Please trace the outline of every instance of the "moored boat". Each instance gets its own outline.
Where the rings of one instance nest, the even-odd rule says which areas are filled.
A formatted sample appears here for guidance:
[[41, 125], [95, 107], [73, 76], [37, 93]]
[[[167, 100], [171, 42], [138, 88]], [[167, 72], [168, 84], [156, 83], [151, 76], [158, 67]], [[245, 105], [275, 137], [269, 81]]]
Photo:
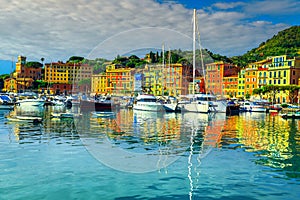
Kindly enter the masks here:
[[227, 105], [226, 101], [218, 100], [217, 99], [215, 95], [207, 94], [194, 94], [196, 95], [191, 95], [185, 96], [185, 100], [178, 103], [178, 107], [180, 108], [182, 112], [191, 112], [208, 113], [212, 112], [213, 113], [226, 113]]
[[34, 123], [40, 123], [44, 120], [43, 119], [42, 117], [30, 116], [13, 115], [7, 115], [6, 118], [10, 121], [15, 122], [19, 122]]
[[99, 99], [87, 100], [80, 100], [80, 104], [79, 104], [81, 112], [82, 111], [111, 111], [115, 109], [119, 108], [119, 104], [115, 103], [110, 96], [106, 96], [102, 98], [98, 100]]
[[266, 112], [267, 110], [267, 109], [264, 105], [257, 103], [259, 102], [243, 101], [245, 102], [240, 102], [240, 111], [243, 112]]
[[45, 100], [41, 99], [21, 99], [23, 100], [18, 100], [16, 103], [16, 105], [25, 107], [26, 106], [37, 106], [41, 107], [44, 106], [45, 102]]
[[133, 105], [133, 109], [136, 110], [153, 111], [157, 112], [161, 111], [165, 111], [164, 110], [163, 104], [159, 101], [157, 99], [154, 95], [150, 94], [141, 94], [143, 95], [139, 95], [136, 97], [136, 101]]
[[163, 102], [163, 107], [166, 112], [180, 112], [180, 109], [178, 107], [178, 103], [177, 98], [176, 98], [172, 96], [168, 96], [166, 101]]
[[240, 111], [240, 104], [237, 103], [233, 101], [229, 101], [227, 104], [226, 113], [226, 115], [238, 115]]
[[289, 112], [280, 114], [281, 117], [285, 119], [300, 119], [300, 110], [298, 110], [294, 112]]
[[60, 118], [74, 118], [76, 115], [73, 113], [51, 113], [51, 117]]
[[13, 101], [9, 96], [5, 95], [0, 95], [0, 109], [3, 110], [12, 110], [14, 107], [14, 103]]

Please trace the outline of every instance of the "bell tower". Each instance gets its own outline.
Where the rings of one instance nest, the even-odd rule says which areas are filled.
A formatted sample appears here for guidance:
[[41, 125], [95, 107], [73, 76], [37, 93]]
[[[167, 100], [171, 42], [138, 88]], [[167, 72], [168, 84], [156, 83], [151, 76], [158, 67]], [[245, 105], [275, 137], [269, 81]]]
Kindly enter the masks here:
[[16, 63], [16, 70], [17, 74], [21, 74], [22, 72], [22, 70], [25, 66], [26, 61], [26, 57], [22, 56], [18, 56], [18, 61]]

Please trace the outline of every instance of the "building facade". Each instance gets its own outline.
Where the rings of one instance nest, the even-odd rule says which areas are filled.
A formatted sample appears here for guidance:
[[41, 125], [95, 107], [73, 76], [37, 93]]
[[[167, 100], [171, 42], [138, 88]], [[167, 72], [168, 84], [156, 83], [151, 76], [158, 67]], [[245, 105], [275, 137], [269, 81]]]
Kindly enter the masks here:
[[92, 90], [91, 89], [86, 87], [86, 85], [82, 84], [81, 84], [83, 80], [91, 80], [93, 69], [92, 67], [86, 64], [76, 63], [51, 62], [53, 63], [49, 63], [45, 64], [45, 76], [44, 74], [45, 79], [44, 79], [46, 83], [47, 81], [47, 87], [48, 92], [49, 94], [49, 90], [51, 94], [58, 93], [66, 93], [64, 94], [77, 93], [79, 92], [84, 93], [88, 93]]

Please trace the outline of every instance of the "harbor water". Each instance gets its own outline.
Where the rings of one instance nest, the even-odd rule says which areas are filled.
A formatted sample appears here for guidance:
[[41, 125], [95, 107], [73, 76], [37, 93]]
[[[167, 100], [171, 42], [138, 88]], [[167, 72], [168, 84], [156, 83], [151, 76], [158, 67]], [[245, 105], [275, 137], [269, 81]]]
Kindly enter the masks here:
[[11, 122], [6, 117], [7, 111], [0, 112], [0, 200], [23, 199], [114, 199], [118, 200], [133, 199], [161, 199], [217, 199], [243, 199], [250, 200], [261, 199], [265, 200], [284, 199], [295, 200], [300, 198], [300, 135], [299, 130], [300, 120], [284, 120], [278, 114], [254, 113], [242, 113], [236, 116], [226, 116], [222, 114], [168, 113], [157, 113], [122, 109], [107, 113], [81, 113], [71, 118], [63, 118], [51, 117], [52, 112], [62, 112], [52, 107], [47, 107], [27, 111], [17, 110], [11, 111], [21, 114], [30, 112], [43, 118], [43, 123]]

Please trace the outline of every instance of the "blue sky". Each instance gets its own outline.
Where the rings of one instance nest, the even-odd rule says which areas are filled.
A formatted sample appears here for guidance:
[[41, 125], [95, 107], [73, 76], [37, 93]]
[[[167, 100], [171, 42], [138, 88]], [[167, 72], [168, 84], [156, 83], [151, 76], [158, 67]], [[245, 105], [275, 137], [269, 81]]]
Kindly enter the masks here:
[[280, 31], [295, 25], [299, 25], [300, 2], [296, 0], [271, 0], [223, 1], [213, 0], [209, 1], [199, 0], [112, 0], [108, 1], [104, 0], [46, 0], [42, 1], [36, 0], [0, 0], [0, 60], [6, 60], [5, 64], [0, 61], [0, 73], [6, 73], [11, 71], [11, 62], [12, 58], [16, 61], [18, 55], [26, 56], [28, 61], [38, 61], [43, 57], [46, 62], [61, 60], [65, 61], [73, 55], [79, 55], [88, 58], [102, 57], [112, 59], [118, 55], [125, 55], [129, 52], [136, 52], [141, 49], [161, 49], [163, 45], [167, 49], [192, 49], [192, 17], [193, 9], [197, 8], [197, 17], [202, 47], [209, 49], [213, 52], [228, 56], [240, 55], [257, 46], [262, 42], [272, 37]]

